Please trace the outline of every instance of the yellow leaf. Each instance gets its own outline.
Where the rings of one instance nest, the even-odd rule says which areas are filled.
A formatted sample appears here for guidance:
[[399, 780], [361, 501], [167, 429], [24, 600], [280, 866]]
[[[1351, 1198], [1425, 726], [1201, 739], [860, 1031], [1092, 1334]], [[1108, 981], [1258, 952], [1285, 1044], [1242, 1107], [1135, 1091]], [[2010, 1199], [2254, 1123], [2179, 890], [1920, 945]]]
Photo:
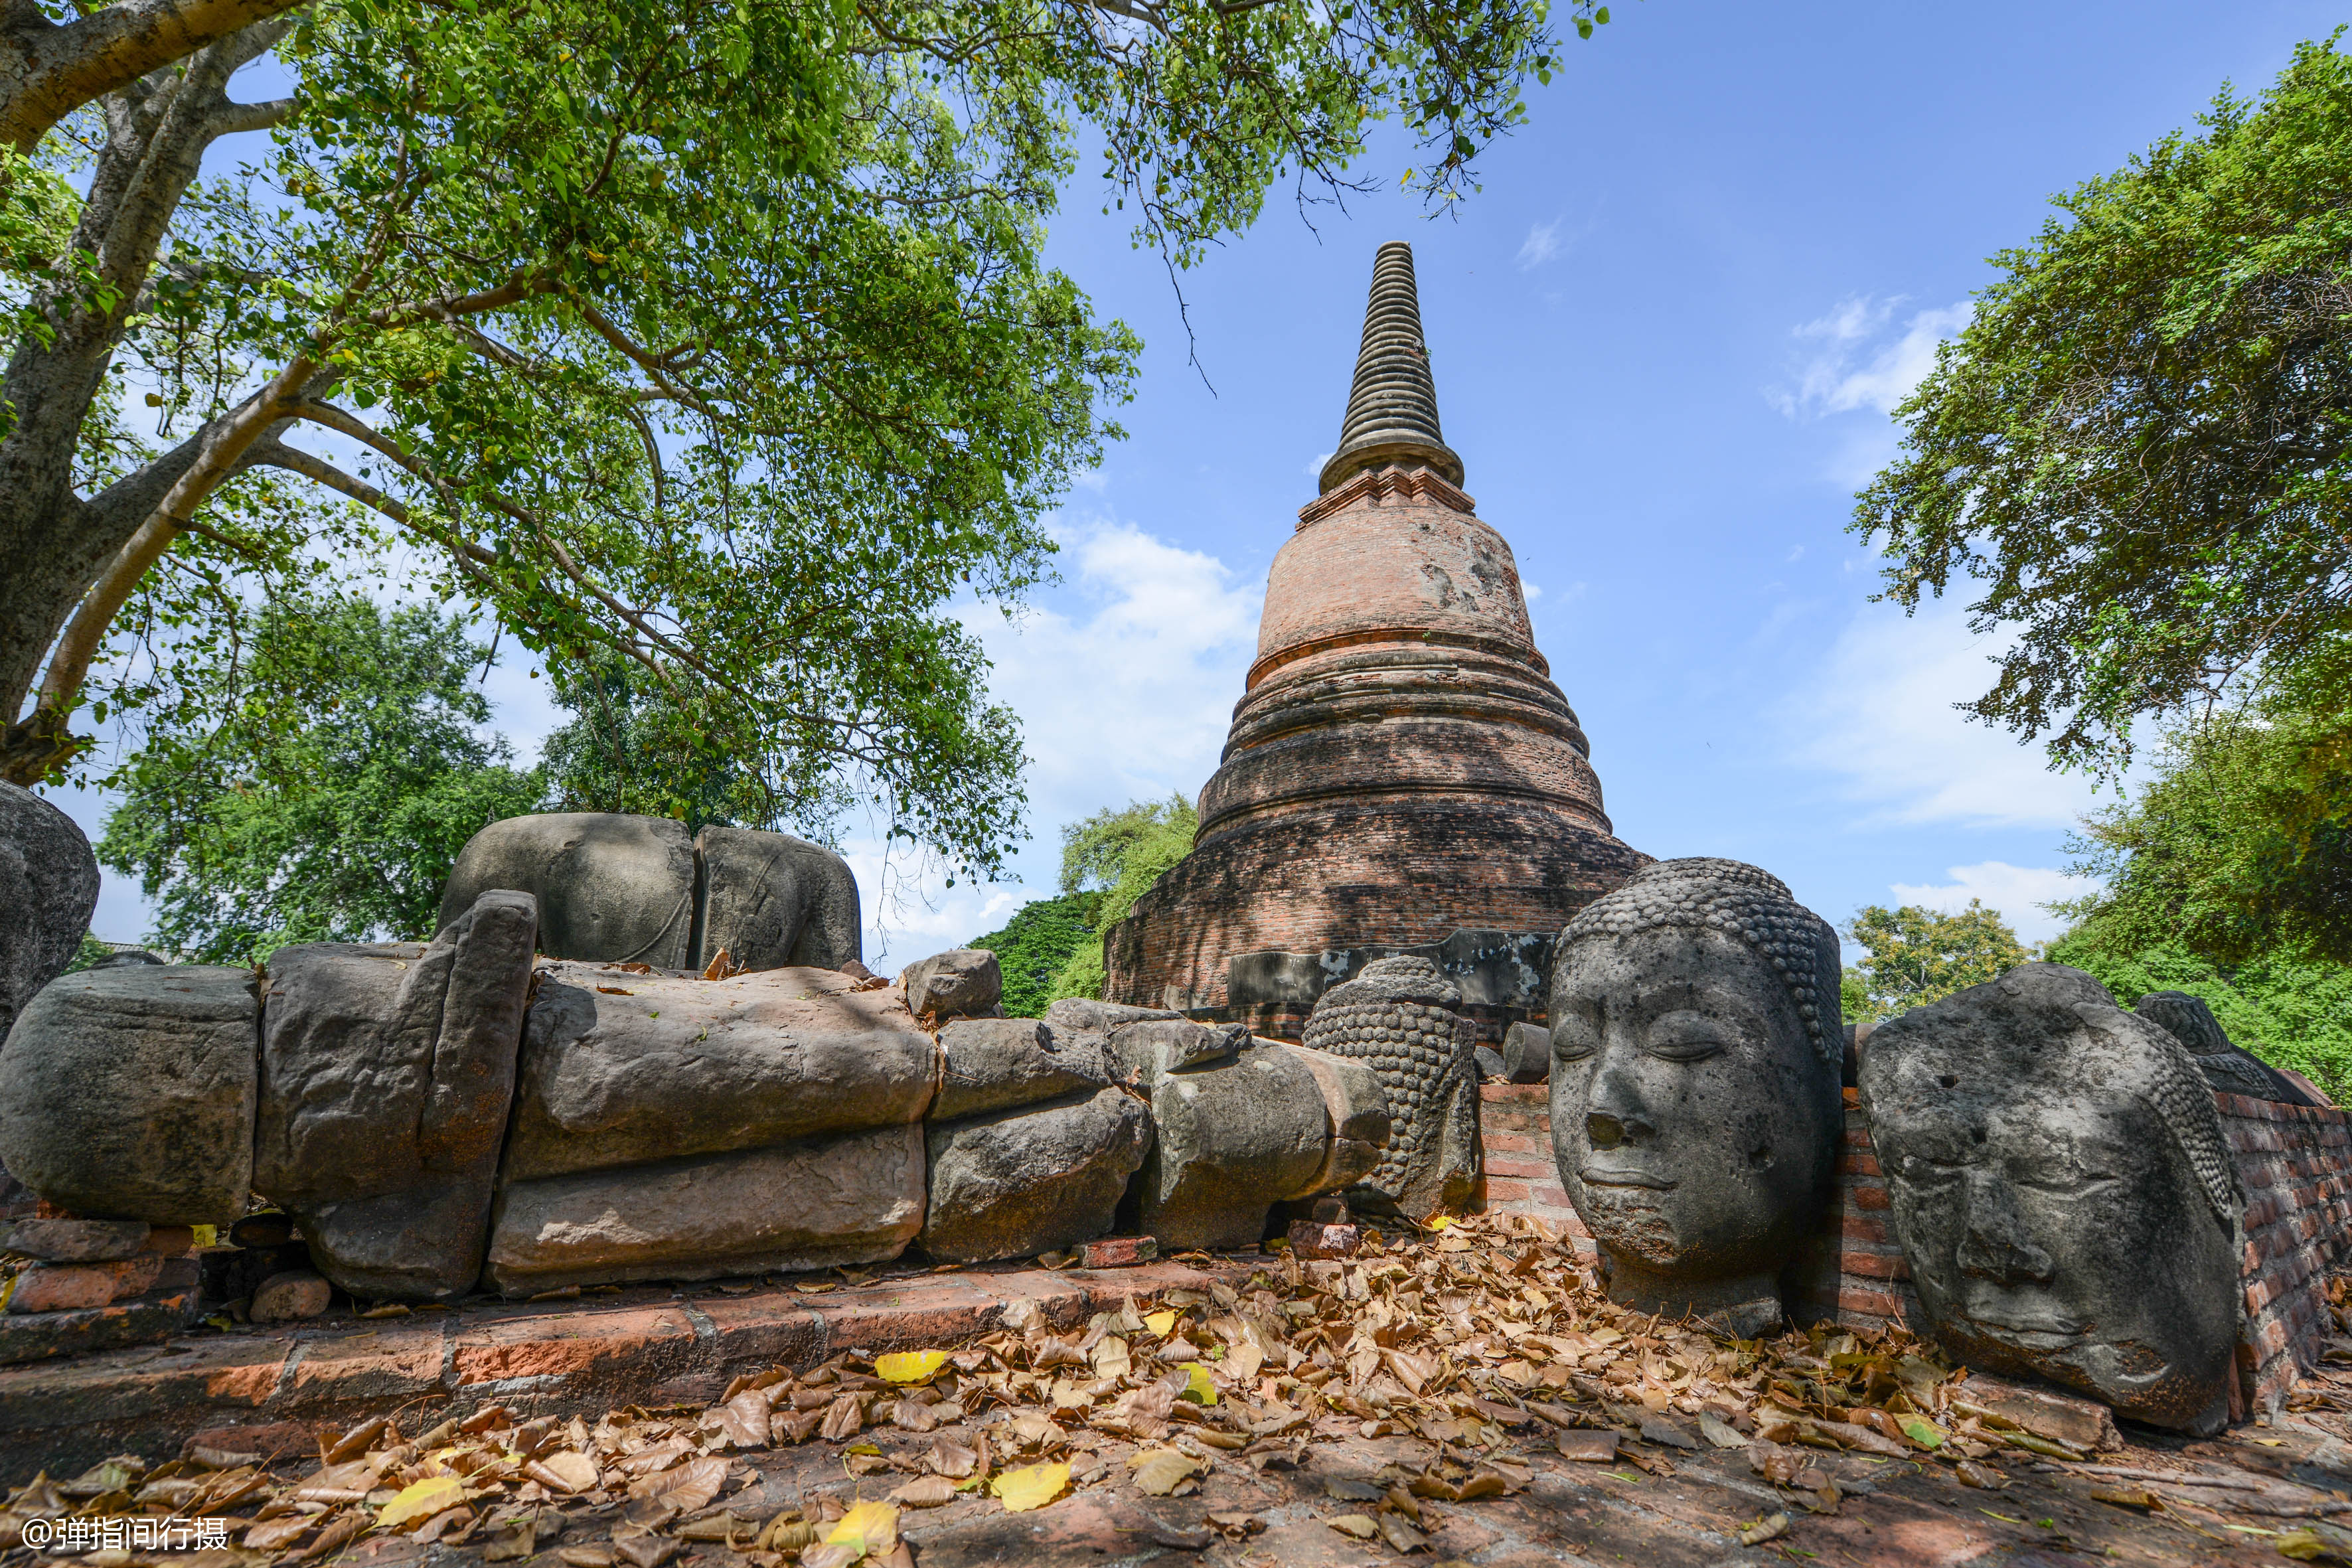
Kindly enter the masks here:
[[939, 1372], [949, 1361], [949, 1352], [939, 1350], [887, 1353], [877, 1358], [875, 1366], [876, 1373], [890, 1383], [908, 1384], [925, 1381]]
[[824, 1536], [824, 1544], [848, 1548], [863, 1555], [881, 1556], [888, 1554], [897, 1546], [898, 1509], [887, 1502], [868, 1500], [854, 1504]]
[[1369, 1541], [1378, 1532], [1378, 1527], [1372, 1519], [1361, 1514], [1346, 1514], [1329, 1518], [1326, 1521], [1330, 1527], [1356, 1539]]
[[1179, 1393], [1179, 1397], [1206, 1406], [1214, 1406], [1218, 1402], [1218, 1394], [1213, 1382], [1207, 1368], [1201, 1362], [1184, 1363], [1189, 1375], [1187, 1386]]
[[1454, 1223], [1451, 1216], [1440, 1215], [1430, 1220], [1428, 1228], [1433, 1232], [1442, 1232]]
[[1201, 1465], [1191, 1457], [1172, 1448], [1163, 1447], [1138, 1452], [1129, 1460], [1138, 1489], [1150, 1496], [1170, 1496], [1176, 1487], [1200, 1471]]
[[1005, 1471], [995, 1478], [991, 1489], [1002, 1500], [1007, 1511], [1028, 1511], [1044, 1506], [1057, 1498], [1069, 1482], [1070, 1469], [1066, 1464], [1055, 1463], [1032, 1466]]
[[420, 1480], [405, 1488], [382, 1508], [377, 1522], [380, 1528], [388, 1530], [419, 1520], [457, 1505], [464, 1500], [464, 1482], [456, 1476], [441, 1476]]
[[1177, 1323], [1179, 1315], [1174, 1311], [1164, 1310], [1147, 1314], [1143, 1320], [1147, 1329], [1157, 1337], [1165, 1338]]

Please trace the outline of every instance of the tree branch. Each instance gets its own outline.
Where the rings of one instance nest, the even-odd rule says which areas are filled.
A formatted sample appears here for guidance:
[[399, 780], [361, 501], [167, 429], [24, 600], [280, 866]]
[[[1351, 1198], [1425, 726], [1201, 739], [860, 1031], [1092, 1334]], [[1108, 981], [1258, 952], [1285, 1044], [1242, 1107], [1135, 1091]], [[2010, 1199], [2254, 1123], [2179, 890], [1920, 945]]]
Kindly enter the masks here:
[[50, 23], [35, 4], [14, 0], [0, 27], [0, 138], [29, 155], [45, 133], [73, 110], [251, 25], [293, 9], [304, 0], [121, 0], [69, 24]]

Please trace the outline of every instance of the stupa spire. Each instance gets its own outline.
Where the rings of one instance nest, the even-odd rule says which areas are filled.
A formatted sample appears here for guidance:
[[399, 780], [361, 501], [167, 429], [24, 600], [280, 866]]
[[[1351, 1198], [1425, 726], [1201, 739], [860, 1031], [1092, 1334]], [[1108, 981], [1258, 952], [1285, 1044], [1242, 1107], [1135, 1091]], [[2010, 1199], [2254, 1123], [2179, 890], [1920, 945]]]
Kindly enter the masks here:
[[1423, 463], [1457, 487], [1465, 480], [1462, 461], [1443, 439], [1419, 310], [1411, 246], [1392, 240], [1381, 246], [1377, 253], [1360, 353], [1339, 447], [1321, 470], [1318, 490], [1326, 494], [1360, 470], [1392, 461]]

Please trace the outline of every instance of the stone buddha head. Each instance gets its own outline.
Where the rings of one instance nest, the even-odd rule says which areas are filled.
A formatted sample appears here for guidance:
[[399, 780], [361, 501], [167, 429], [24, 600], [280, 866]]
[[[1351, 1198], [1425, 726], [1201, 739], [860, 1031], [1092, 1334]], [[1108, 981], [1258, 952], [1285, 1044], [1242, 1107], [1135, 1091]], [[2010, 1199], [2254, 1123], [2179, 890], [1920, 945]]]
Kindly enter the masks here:
[[1777, 1279], [1821, 1214], [1843, 1129], [1838, 939], [1826, 922], [1794, 901], [1783, 883], [1756, 867], [1715, 858], [1654, 863], [1580, 912], [1561, 934], [1549, 993], [1553, 1146], [1563, 1185], [1607, 1260], [1612, 1298], [1675, 1315], [1692, 1310], [1745, 1336], [1765, 1331], [1783, 1316]]
[[1936, 1337], [1975, 1367], [2032, 1375], [2085, 1392], [2143, 1422], [2205, 1433], [2224, 1423], [2241, 1308], [2242, 1193], [2211, 1094], [2189, 1053], [2165, 1028], [2123, 1010], [2090, 975], [2056, 964], [2031, 963], [1884, 1025], [1872, 1037], [1860, 1081], [1905, 1258]]

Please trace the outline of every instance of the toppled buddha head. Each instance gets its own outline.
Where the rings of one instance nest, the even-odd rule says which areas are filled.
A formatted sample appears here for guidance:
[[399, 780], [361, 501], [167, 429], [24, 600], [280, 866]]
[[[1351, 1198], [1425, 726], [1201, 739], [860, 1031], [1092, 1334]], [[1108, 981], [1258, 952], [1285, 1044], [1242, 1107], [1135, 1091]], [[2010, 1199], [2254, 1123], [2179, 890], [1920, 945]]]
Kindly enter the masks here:
[[1874, 1033], [1859, 1077], [1905, 1257], [1936, 1337], [1974, 1366], [2025, 1373], [2083, 1390], [2142, 1421], [2204, 1432], [2224, 1421], [2239, 1319], [2242, 1192], [2210, 1090], [2188, 1053], [2168, 1031], [2119, 1008], [2091, 976], [2059, 965], [2033, 963], [1891, 1021]]
[[1842, 1130], [1838, 941], [1829, 924], [1794, 902], [1784, 884], [1758, 868], [1722, 858], [1658, 862], [1583, 910], [1562, 932], [1550, 990], [1553, 1145], [1564, 1188], [1609, 1260], [1611, 1296], [1653, 1310], [1706, 1314], [1743, 1334], [1762, 1331], [1782, 1315], [1775, 1279], [1821, 1212]]

